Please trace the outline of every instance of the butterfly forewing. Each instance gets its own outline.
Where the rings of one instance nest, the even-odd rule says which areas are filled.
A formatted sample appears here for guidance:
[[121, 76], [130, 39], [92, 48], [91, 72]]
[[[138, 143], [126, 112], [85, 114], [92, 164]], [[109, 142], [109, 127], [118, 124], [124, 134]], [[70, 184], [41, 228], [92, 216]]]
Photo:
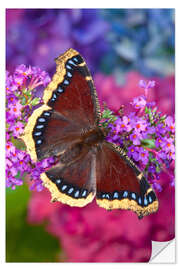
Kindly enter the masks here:
[[100, 113], [99, 104], [91, 76], [85, 62], [78, 52], [70, 48], [68, 51], [56, 59], [57, 66], [56, 71], [51, 82], [49, 84], [45, 90], [43, 98], [45, 104], [39, 108], [35, 110], [29, 120], [25, 130], [25, 136], [22, 137], [27, 146], [27, 149], [33, 160], [39, 160], [46, 157], [59, 154], [69, 146], [77, 142], [81, 134], [90, 129], [95, 127], [99, 123]]

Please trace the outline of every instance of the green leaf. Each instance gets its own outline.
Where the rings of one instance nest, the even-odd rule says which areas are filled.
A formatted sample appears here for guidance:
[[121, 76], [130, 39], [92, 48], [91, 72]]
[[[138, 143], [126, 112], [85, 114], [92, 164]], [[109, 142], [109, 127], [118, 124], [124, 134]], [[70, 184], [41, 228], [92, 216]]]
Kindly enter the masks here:
[[33, 106], [35, 106], [39, 104], [40, 100], [40, 98], [36, 97], [31, 101], [30, 105], [31, 104]]
[[145, 113], [148, 114], [148, 110], [149, 111], [147, 107], [145, 107]]
[[23, 96], [21, 100], [21, 104], [24, 105], [26, 104], [26, 98]]
[[21, 139], [16, 139], [13, 137], [12, 136], [11, 141], [16, 148], [20, 150], [26, 150], [26, 147], [24, 141]]
[[143, 146], [144, 146], [152, 149], [156, 147], [155, 144], [155, 140], [151, 139], [143, 139], [145, 140], [141, 140], [142, 147]]
[[27, 212], [28, 210], [27, 205], [30, 198], [30, 192], [27, 186], [23, 185], [16, 188], [16, 190], [7, 189], [6, 196], [6, 261], [9, 262], [56, 262], [56, 259], [60, 252], [59, 241], [55, 238], [46, 232], [44, 225], [32, 225], [28, 224], [27, 219]]

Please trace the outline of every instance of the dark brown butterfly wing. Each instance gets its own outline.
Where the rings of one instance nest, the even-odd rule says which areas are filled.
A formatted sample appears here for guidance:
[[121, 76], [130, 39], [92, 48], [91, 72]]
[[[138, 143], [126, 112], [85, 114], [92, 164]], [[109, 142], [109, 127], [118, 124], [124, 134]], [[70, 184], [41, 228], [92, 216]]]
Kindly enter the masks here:
[[[74, 49], [70, 49], [56, 59], [57, 68], [52, 80], [45, 90], [43, 95], [44, 105], [34, 111], [27, 124], [24, 136], [21, 138], [26, 142], [27, 149], [33, 160], [40, 160], [46, 157], [53, 156], [60, 156], [60, 162], [53, 168], [47, 172], [41, 175], [44, 185], [51, 191], [53, 200], [57, 200], [72, 206], [84, 206], [93, 199], [95, 192], [95, 158], [86, 148], [78, 149], [82, 134], [87, 130], [91, 129], [97, 126], [100, 116], [100, 109], [92, 79], [87, 67], [82, 57]], [[68, 151], [67, 162], [61, 163], [61, 156]], [[77, 154], [73, 159], [73, 153]]]
[[141, 217], [157, 211], [158, 207], [158, 202], [156, 196], [154, 192], [145, 178], [141, 172], [126, 155], [124, 151], [118, 147], [112, 144], [107, 142], [103, 142], [102, 146], [98, 149], [96, 163], [96, 170], [97, 192], [97, 201], [98, 205], [107, 209], [122, 209], [131, 210], [137, 213], [138, 216]]
[[67, 204], [71, 206], [77, 206], [81, 207], [87, 204], [92, 201], [95, 195], [96, 188], [95, 181], [95, 156], [90, 152], [82, 151], [80, 158], [73, 162], [69, 164], [65, 164], [59, 163], [54, 167], [41, 175], [43, 181], [45, 186], [51, 191], [52, 197], [52, 201], [58, 201]]
[[43, 158], [53, 155], [58, 155], [78, 141], [82, 133], [86, 130], [94, 127], [99, 123], [100, 112], [99, 105], [92, 79], [88, 69], [82, 57], [74, 49], [69, 49], [69, 50], [56, 59], [57, 68], [52, 80], [44, 91], [43, 99], [45, 104], [34, 111], [27, 124], [23, 138], [27, 146], [27, 150], [31, 156], [33, 160], [40, 160]]

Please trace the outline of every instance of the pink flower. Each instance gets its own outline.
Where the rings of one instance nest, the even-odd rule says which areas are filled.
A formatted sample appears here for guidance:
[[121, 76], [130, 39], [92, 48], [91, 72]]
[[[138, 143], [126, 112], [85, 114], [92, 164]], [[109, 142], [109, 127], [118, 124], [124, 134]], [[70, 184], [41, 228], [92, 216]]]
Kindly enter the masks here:
[[16, 122], [14, 125], [10, 126], [9, 130], [13, 132], [13, 136], [17, 137], [23, 133], [24, 129], [24, 124], [23, 126], [22, 122]]
[[17, 118], [17, 117], [21, 116], [21, 110], [23, 106], [21, 105], [19, 101], [17, 102], [15, 102], [17, 103], [10, 106], [10, 111], [8, 111], [12, 114], [10, 115], [13, 116]]
[[139, 97], [134, 98], [132, 103], [131, 103], [134, 108], [137, 109], [144, 108], [146, 105], [146, 100], [143, 96], [139, 96]]

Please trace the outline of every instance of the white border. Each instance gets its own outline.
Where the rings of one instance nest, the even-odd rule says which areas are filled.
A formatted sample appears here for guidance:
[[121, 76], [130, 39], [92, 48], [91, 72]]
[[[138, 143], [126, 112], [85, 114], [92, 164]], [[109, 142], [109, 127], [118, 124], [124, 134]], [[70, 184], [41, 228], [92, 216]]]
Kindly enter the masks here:
[[[5, 193], [5, 189], [4, 180], [2, 174], [4, 177], [4, 169], [5, 167], [3, 158], [4, 156], [4, 142], [2, 144], [2, 140], [4, 141], [4, 132], [5, 128], [3, 118], [4, 120], [4, 108], [5, 110], [4, 102], [5, 98], [4, 89], [4, 81], [5, 59], [5, 8], [83, 8], [151, 8], [176, 8], [178, 1], [163, 1], [151, 0], [150, 2], [137, 0], [135, 1], [128, 0], [120, 2], [120, 1], [102, 1], [97, 1], [94, 3], [92, 1], [85, 3], [85, 1], [69, 1], [68, 3], [63, 1], [43, 1], [37, 1], [33, 0], [29, 1], [19, 0], [14, 1], [6, 0], [5, 2], [1, 0], [0, 9], [1, 40], [0, 53], [0, 71], [1, 76], [0, 83], [1, 95], [0, 102], [1, 102], [0, 106], [1, 114], [0, 129], [3, 134], [3, 136], [1, 132], [1, 138], [2, 138], [0, 145], [1, 160], [0, 165], [1, 178], [0, 185], [0, 223], [0, 261], [5, 262]], [[92, 268], [92, 264], [67, 264], [51, 263], [45, 264], [43, 263], [39, 264], [17, 263], [5, 264], [3, 263], [3, 268], [5, 269], [10, 267], [14, 268], [14, 267], [30, 269], [33, 267], [43, 268], [43, 270], [48, 269], [51, 267], [56, 268], [72, 267], [76, 269]], [[103, 267], [103, 269], [119, 269], [123, 266], [123, 269], [128, 269], [146, 267], [155, 267], [155, 265], [145, 264], [125, 264], [123, 263], [119, 264], [115, 263], [110, 265], [109, 263], [104, 263], [102, 264], [93, 264], [93, 268]], [[179, 119], [178, 118], [179, 114], [180, 106], [177, 106], [180, 100], [180, 88], [178, 89], [178, 75], [176, 78], [176, 131], [177, 133], [176, 138], [180, 138], [178, 123]], [[178, 179], [179, 172], [176, 172], [176, 198], [177, 202], [176, 206], [180, 204], [180, 196], [177, 196]], [[178, 7], [176, 10], [176, 28], [179, 29], [179, 23], [180, 13]], [[178, 211], [176, 211], [176, 228], [178, 228], [179, 218]], [[179, 44], [177, 39], [176, 46], [176, 56], [178, 56], [178, 52]], [[177, 264], [171, 265], [170, 267], [178, 267], [179, 262], [177, 257]], [[169, 264], [162, 264], [164, 269], [168, 268], [169, 270]], [[179, 150], [179, 143], [176, 139], [176, 149]], [[178, 158], [178, 153], [176, 156], [176, 165]], [[178, 241], [179, 239], [179, 235], [176, 229], [176, 235], [178, 235]], [[178, 62], [177, 66], [176, 70], [178, 70]]]

